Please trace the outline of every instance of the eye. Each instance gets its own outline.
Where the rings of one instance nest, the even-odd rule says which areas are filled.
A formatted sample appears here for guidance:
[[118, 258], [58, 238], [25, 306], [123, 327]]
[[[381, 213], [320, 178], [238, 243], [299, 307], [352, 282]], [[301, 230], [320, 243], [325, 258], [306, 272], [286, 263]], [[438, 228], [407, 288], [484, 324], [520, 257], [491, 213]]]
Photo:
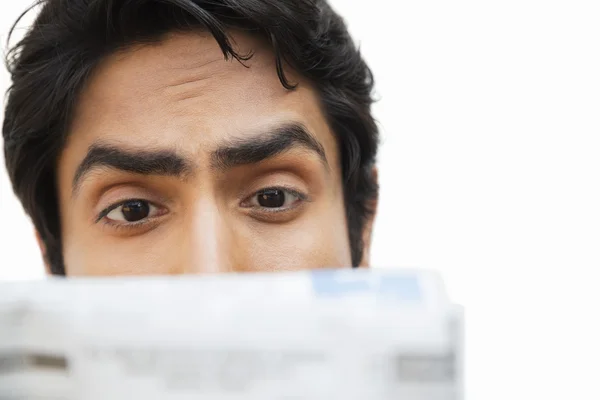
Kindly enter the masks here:
[[276, 210], [287, 209], [294, 206], [297, 203], [303, 200], [305, 196], [299, 193], [289, 189], [277, 188], [267, 188], [255, 193], [248, 201], [250, 207], [257, 207], [274, 211]]
[[144, 200], [139, 200], [128, 200], [111, 207], [102, 213], [100, 219], [104, 217], [111, 221], [116, 222], [132, 223], [141, 221], [147, 218], [152, 217], [158, 214], [159, 210], [157, 207]]

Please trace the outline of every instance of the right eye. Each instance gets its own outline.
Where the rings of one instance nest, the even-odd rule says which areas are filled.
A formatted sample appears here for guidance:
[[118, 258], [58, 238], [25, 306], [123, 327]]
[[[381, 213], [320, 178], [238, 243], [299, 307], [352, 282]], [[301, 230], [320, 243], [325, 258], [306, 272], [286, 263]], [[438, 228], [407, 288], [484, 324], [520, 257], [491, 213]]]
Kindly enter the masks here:
[[156, 216], [159, 212], [159, 208], [145, 200], [133, 199], [116, 204], [110, 207], [106, 210], [102, 212], [99, 219], [105, 218], [111, 222], [116, 222], [121, 224], [134, 223]]

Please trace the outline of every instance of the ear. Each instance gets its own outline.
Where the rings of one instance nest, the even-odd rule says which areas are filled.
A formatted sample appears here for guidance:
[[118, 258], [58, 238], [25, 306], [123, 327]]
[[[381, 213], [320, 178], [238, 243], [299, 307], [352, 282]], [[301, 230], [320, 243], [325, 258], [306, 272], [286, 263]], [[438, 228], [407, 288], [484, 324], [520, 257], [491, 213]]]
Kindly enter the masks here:
[[[368, 216], [363, 229], [363, 252], [362, 259], [358, 267], [363, 267], [367, 268], [370, 267], [370, 252], [371, 248], [372, 234], [374, 222], [376, 216], [378, 204], [378, 195], [372, 199], [367, 203], [368, 209], [372, 211]], [[373, 167], [372, 172], [373, 178], [377, 186], [378, 184], [378, 171], [376, 167]]]
[[51, 274], [51, 270], [50, 266], [48, 262], [46, 245], [42, 239], [41, 236], [37, 230], [35, 232], [36, 240], [41, 252], [46, 274], [50, 275]]

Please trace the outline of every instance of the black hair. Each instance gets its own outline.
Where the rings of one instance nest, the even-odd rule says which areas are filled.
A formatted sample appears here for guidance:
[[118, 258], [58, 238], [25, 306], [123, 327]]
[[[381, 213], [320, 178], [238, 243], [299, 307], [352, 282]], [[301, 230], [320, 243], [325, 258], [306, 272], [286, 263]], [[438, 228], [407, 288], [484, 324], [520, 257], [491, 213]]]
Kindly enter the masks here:
[[6, 165], [14, 190], [33, 222], [46, 248], [46, 260], [53, 274], [65, 274], [62, 252], [61, 233], [56, 180], [56, 162], [65, 142], [80, 91], [99, 62], [109, 54], [135, 44], [157, 42], [170, 32], [200, 30], [211, 32], [227, 60], [232, 57], [242, 63], [253, 54], [238, 54], [232, 46], [228, 32], [232, 29], [241, 29], [261, 36], [269, 42], [276, 57], [275, 67], [282, 86], [293, 91], [296, 85], [284, 75], [283, 65], [287, 64], [312, 82], [318, 92], [326, 118], [336, 136], [341, 158], [346, 214], [353, 266], [358, 266], [363, 256], [363, 228], [374, 211], [372, 207], [378, 193], [377, 181], [373, 172], [378, 142], [378, 130], [371, 113], [373, 76], [349, 34], [343, 21], [324, 0], [40, 0], [35, 6], [42, 6], [39, 15], [22, 40], [7, 52], [7, 65], [12, 78], [12, 85], [7, 94], [3, 132]]

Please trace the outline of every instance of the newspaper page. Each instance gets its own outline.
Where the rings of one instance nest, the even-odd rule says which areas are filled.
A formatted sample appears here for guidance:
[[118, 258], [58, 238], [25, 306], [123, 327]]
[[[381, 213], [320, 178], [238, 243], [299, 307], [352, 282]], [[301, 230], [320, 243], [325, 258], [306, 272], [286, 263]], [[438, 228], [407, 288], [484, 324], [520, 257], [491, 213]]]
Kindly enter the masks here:
[[459, 308], [448, 301], [438, 276], [431, 272], [395, 270], [362, 270], [358, 269], [270, 274], [236, 274], [224, 276], [156, 278], [62, 279], [33, 282], [0, 284], [0, 400], [206, 399], [217, 400], [312, 399], [379, 399], [460, 400], [462, 396], [462, 314]]

